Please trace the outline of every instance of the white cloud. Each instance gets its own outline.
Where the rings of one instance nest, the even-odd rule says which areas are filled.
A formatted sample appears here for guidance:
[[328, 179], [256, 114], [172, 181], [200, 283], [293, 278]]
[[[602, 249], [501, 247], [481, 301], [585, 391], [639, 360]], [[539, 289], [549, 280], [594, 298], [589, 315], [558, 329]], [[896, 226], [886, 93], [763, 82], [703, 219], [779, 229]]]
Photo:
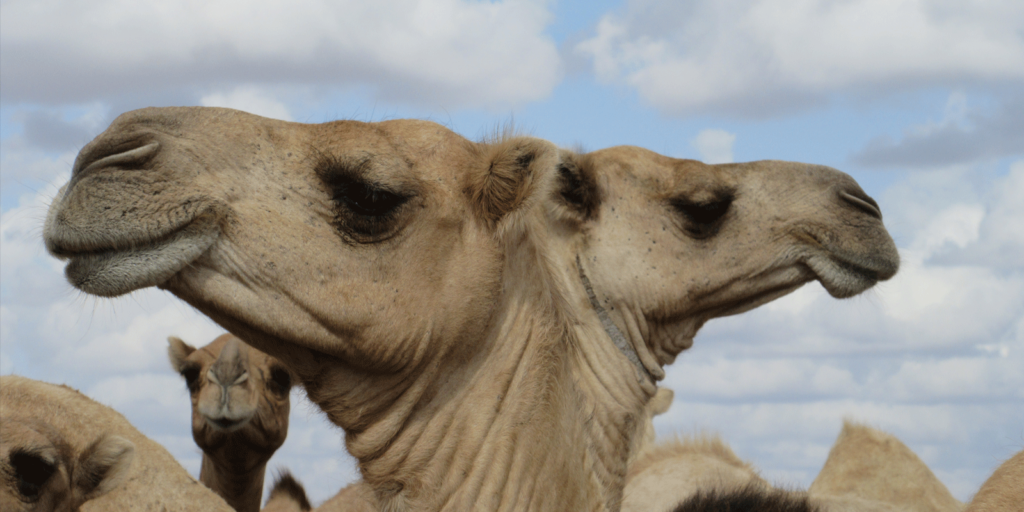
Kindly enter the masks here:
[[440, 102], [456, 106], [502, 106], [545, 98], [558, 82], [559, 59], [553, 40], [543, 33], [551, 17], [544, 0], [481, 2], [465, 0], [390, 0], [373, 2], [312, 0], [241, 2], [237, 0], [214, 0], [210, 2], [121, 2], [109, 0], [73, 4], [56, 0], [13, 0], [4, 2], [2, 21], [3, 100], [7, 101], [63, 103], [113, 96], [129, 91], [185, 89], [213, 84], [314, 84], [336, 88], [368, 85], [384, 98], [433, 104]]
[[285, 105], [268, 94], [252, 86], [238, 87], [227, 93], [214, 93], [204, 96], [199, 100], [202, 106], [231, 108], [244, 111], [266, 117], [283, 120], [291, 121], [292, 117]]
[[894, 140], [888, 135], [877, 136], [850, 157], [853, 162], [863, 165], [878, 167], [915, 168], [945, 166], [956, 163], [970, 163], [996, 159], [1008, 156], [1015, 157], [1024, 154], [1024, 98], [1018, 93], [1000, 99], [995, 107], [983, 107], [984, 102], [975, 101], [973, 105], [969, 105], [967, 95], [960, 91], [955, 91], [948, 96], [942, 118], [938, 121], [931, 120], [908, 128], [899, 140]]
[[655, 107], [675, 113], [712, 109], [758, 114], [804, 105], [830, 92], [941, 84], [962, 80], [987, 81], [1024, 80], [1024, 6], [1014, 0], [966, 3], [959, 2], [860, 0], [833, 2], [822, 0], [699, 1], [683, 3], [666, 0], [644, 1], [630, 0], [624, 14], [607, 14], [597, 25], [594, 36], [576, 45], [575, 52], [592, 57], [594, 71], [602, 80], [627, 83]]
[[695, 138], [691, 141], [691, 145], [700, 153], [702, 161], [708, 164], [729, 163], [733, 163], [733, 145], [736, 139], [736, 135], [720, 129], [706, 129], [700, 131]]

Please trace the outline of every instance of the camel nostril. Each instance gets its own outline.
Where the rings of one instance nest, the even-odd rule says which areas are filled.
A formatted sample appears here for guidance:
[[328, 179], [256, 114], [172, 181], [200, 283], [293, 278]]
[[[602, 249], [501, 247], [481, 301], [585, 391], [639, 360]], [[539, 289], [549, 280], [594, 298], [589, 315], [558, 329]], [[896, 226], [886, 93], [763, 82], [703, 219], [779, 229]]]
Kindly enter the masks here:
[[873, 199], [859, 190], [839, 190], [839, 197], [856, 208], [880, 220], [882, 219], [882, 214], [878, 205]]
[[110, 148], [106, 151], [90, 155], [76, 163], [73, 174], [77, 177], [99, 168], [117, 166], [140, 165], [156, 154], [161, 144], [153, 139], [141, 145], [138, 140], [128, 144], [118, 145]]

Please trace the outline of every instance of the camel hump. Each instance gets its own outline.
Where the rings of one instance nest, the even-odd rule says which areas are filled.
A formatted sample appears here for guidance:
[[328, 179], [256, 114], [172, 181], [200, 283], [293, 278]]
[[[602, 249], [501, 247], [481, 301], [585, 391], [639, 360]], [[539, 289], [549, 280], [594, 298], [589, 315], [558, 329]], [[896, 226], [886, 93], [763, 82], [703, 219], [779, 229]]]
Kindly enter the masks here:
[[275, 512], [310, 511], [312, 508], [303, 486], [293, 477], [289, 471], [285, 470], [278, 474], [266, 504], [261, 512]]

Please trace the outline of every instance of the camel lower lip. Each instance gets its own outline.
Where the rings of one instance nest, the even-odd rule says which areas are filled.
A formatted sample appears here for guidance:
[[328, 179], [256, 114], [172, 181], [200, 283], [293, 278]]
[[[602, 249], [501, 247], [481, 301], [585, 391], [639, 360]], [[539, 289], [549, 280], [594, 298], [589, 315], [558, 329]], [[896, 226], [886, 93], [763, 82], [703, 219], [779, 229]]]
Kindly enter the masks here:
[[216, 429], [226, 431], [233, 431], [242, 426], [243, 422], [242, 420], [214, 419], [206, 418], [209, 423]]
[[835, 257], [813, 258], [806, 263], [818, 278], [822, 285], [830, 295], [836, 298], [844, 298], [854, 296], [875, 285], [882, 277], [879, 272]]
[[121, 250], [98, 251], [70, 255], [65, 274], [71, 284], [84, 292], [99, 296], [110, 297], [118, 296], [138, 289], [161, 284], [204, 253], [217, 239], [219, 230], [212, 216], [199, 218], [164, 239], [139, 247]]

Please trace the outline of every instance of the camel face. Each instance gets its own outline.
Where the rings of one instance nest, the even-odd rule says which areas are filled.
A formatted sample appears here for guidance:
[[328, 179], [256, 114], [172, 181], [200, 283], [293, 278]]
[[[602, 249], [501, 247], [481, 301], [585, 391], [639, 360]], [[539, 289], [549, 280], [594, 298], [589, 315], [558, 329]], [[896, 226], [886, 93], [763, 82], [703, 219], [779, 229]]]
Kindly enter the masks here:
[[267, 459], [284, 442], [287, 433], [290, 404], [289, 395], [293, 379], [288, 369], [275, 359], [249, 347], [236, 337], [226, 333], [204, 347], [197, 350], [175, 337], [169, 338], [169, 353], [172, 366], [185, 380], [191, 396], [193, 413], [192, 426], [194, 438], [204, 451], [218, 449], [228, 435], [244, 429], [240, 436], [248, 438], [245, 446], [269, 452]]
[[[489, 227], [523, 200], [518, 181], [542, 160], [550, 164], [558, 154], [551, 144], [524, 138], [493, 150], [471, 143], [435, 123], [406, 120], [366, 123], [344, 121], [315, 125], [281, 122], [227, 109], [171, 108], [138, 110], [124, 114], [79, 153], [71, 180], [54, 201], [44, 230], [49, 251], [68, 262], [66, 274], [73, 285], [93, 295], [114, 296], [153, 284], [171, 291], [255, 345], [279, 357], [302, 373], [317, 372], [324, 355], [335, 356], [358, 368], [388, 372], [416, 365], [425, 355], [420, 340], [478, 335], [494, 299], [500, 258]], [[501, 166], [513, 166], [511, 177], [492, 179]], [[280, 339], [299, 343], [282, 352]]]
[[90, 445], [79, 452], [52, 427], [40, 422], [6, 416], [0, 424], [0, 509], [12, 512], [46, 511], [61, 512], [76, 512], [82, 503], [105, 494], [118, 486], [126, 477], [134, 455], [134, 444], [118, 436], [100, 436]]
[[788, 293], [809, 281], [818, 279], [834, 298], [851, 297], [896, 274], [899, 253], [883, 225], [877, 204], [847, 175], [827, 167], [797, 163], [773, 161], [711, 165], [670, 158], [637, 147], [615, 147], [585, 155], [567, 155], [562, 171], [582, 192], [562, 196], [561, 201], [569, 203], [584, 220], [581, 228], [585, 241], [579, 253], [582, 267], [603, 305], [631, 338], [644, 359], [647, 344], [658, 360], [645, 359], [644, 363], [653, 374], [691, 344], [694, 334], [707, 319], [744, 312]]
[[293, 380], [291, 372], [278, 360], [246, 345], [241, 339], [226, 333], [199, 350], [174, 337], [169, 337], [168, 353], [172, 367], [182, 375], [189, 389], [192, 405], [192, 435], [203, 452], [200, 480], [229, 503], [237, 512], [259, 511], [266, 463], [287, 438], [290, 403], [289, 395]]

